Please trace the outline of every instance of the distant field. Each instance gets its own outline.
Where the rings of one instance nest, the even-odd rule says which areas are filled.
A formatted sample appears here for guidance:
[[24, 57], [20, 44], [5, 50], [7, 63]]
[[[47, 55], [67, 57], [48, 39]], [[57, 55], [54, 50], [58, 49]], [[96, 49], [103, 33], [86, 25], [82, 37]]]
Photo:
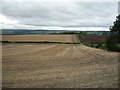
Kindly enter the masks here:
[[2, 35], [2, 41], [43, 41], [56, 42], [77, 42], [76, 37], [73, 35]]
[[86, 34], [82, 34], [78, 36], [80, 37], [80, 38], [83, 42], [92, 43], [105, 43], [107, 38], [108, 38], [109, 35], [100, 35]]

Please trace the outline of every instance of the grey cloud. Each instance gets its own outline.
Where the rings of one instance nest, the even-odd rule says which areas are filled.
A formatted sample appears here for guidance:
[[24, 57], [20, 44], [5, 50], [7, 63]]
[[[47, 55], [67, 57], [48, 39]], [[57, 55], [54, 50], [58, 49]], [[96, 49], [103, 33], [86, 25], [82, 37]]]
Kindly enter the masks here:
[[45, 26], [87, 26], [101, 26], [105, 27], [107, 26], [109, 27], [112, 23], [117, 15], [117, 3], [115, 2], [102, 2], [104, 3], [96, 2], [76, 2], [39, 2], [3, 2], [3, 14], [7, 17], [11, 19], [13, 19], [18, 20], [20, 24], [30, 25]]

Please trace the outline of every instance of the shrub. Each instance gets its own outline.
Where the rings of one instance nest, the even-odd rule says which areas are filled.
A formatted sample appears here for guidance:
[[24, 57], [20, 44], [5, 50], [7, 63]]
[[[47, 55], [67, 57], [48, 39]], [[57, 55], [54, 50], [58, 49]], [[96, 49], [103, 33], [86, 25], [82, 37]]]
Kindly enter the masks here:
[[115, 34], [111, 34], [107, 40], [106, 42], [106, 46], [108, 50], [117, 51], [119, 51], [118, 42], [118, 40], [116, 39], [118, 39], [116, 35]]

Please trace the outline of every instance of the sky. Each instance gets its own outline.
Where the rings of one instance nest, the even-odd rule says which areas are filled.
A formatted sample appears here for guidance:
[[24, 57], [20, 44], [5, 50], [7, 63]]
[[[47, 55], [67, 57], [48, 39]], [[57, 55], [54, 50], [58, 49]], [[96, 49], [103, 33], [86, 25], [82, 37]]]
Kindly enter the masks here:
[[40, 0], [2, 0], [2, 1], [0, 9], [0, 29], [30, 29], [35, 30], [33, 29], [52, 30], [73, 30], [82, 31], [86, 30], [88, 31], [92, 30], [97, 31], [104, 31], [109, 30], [109, 27], [112, 26], [114, 21], [115, 21], [116, 17], [118, 14], [118, 0], [104, 0], [104, 3], [103, 0], [96, 1], [96, 2], [92, 0], [88, 2], [88, 0], [81, 1], [79, 0], [74, 1], [70, 0], [68, 1], [66, 0], [62, 1], [56, 0], [58, 1], [53, 0], [49, 0], [49, 2], [46, 0], [44, 2]]

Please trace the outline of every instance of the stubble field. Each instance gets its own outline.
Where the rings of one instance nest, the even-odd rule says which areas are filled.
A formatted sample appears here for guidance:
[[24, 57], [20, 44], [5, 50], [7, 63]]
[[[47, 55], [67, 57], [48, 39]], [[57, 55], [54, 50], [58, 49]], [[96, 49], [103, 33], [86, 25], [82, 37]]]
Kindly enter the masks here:
[[[3, 71], [2, 77], [3, 81], [2, 84], [3, 88], [117, 88], [118, 86], [118, 53], [116, 52], [112, 52], [94, 48], [88, 47], [81, 44], [38, 44], [16, 43], [3, 43], [2, 48], [2, 73]], [[69, 40], [72, 38], [68, 39]]]
[[76, 39], [77, 38], [73, 35], [3, 35], [2, 38], [3, 41], [34, 41], [32, 42], [37, 41], [43, 41], [56, 42], [77, 42]]

